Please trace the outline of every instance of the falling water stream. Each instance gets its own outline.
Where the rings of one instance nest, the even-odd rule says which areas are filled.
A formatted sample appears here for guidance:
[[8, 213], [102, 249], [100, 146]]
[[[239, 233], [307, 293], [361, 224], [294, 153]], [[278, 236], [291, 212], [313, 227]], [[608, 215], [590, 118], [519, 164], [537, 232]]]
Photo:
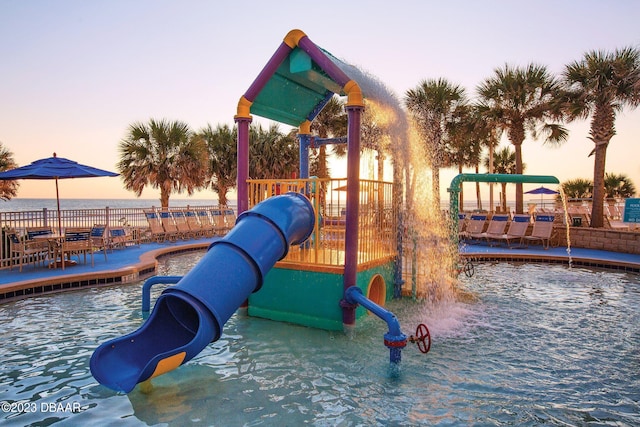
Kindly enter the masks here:
[[566, 195], [563, 190], [562, 186], [559, 187], [564, 213], [564, 220], [566, 227], [566, 233], [567, 249], [566, 249], [568, 257], [568, 261], [569, 267], [572, 267], [571, 245], [570, 232], [570, 219], [568, 211], [568, 205]]
[[404, 233], [403, 258], [404, 280], [410, 282], [410, 286], [405, 286], [404, 292], [414, 299], [427, 300], [434, 302], [455, 299], [458, 293], [457, 282], [452, 273], [457, 262], [458, 253], [457, 248], [450, 242], [446, 215], [442, 213], [432, 191], [431, 169], [427, 159], [426, 146], [411, 123], [395, 94], [376, 78], [357, 67], [336, 60], [345, 73], [355, 79], [360, 84], [365, 96], [365, 114], [375, 115], [373, 119], [389, 137], [385, 148], [390, 155], [394, 170], [394, 183], [402, 182], [402, 196], [397, 201], [402, 212], [402, 225]]

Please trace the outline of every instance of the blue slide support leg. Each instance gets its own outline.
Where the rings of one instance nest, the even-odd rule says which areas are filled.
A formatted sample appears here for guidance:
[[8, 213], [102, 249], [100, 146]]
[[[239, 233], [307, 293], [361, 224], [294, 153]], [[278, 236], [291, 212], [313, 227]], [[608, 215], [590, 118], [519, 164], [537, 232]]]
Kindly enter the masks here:
[[285, 257], [290, 245], [298, 245], [305, 241], [313, 231], [315, 220], [314, 208], [306, 197], [298, 193], [288, 193], [267, 199], [239, 216], [233, 229], [223, 238], [211, 244], [206, 254], [177, 284], [164, 290], [158, 299], [147, 321], [135, 332], [103, 343], [94, 352], [90, 361], [91, 372], [98, 382], [116, 391], [130, 392], [136, 384], [170, 371], [192, 359], [210, 343], [219, 339], [225, 323], [250, 295], [262, 286], [264, 277], [277, 261]]

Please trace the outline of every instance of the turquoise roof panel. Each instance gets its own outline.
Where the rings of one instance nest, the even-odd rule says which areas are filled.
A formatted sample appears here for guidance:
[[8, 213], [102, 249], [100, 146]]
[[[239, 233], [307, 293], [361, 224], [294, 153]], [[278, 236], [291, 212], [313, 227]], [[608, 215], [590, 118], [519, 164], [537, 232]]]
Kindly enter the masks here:
[[298, 126], [306, 120], [312, 120], [318, 111], [318, 107], [326, 104], [326, 99], [334, 93], [340, 93], [341, 87], [336, 83], [301, 49], [295, 48], [281, 64], [256, 97], [251, 106], [251, 113], [293, 126]]

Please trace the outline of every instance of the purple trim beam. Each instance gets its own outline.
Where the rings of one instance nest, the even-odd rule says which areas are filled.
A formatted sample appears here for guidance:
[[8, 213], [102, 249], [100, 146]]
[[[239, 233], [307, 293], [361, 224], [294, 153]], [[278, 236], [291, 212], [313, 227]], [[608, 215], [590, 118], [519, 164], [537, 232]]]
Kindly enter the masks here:
[[304, 36], [298, 41], [298, 46], [305, 52], [338, 84], [343, 87], [351, 80], [334, 62], [311, 41], [308, 36]]
[[244, 97], [249, 101], [253, 102], [257, 96], [274, 74], [283, 61], [286, 59], [292, 50], [287, 44], [283, 42], [269, 60], [247, 91], [245, 92]]

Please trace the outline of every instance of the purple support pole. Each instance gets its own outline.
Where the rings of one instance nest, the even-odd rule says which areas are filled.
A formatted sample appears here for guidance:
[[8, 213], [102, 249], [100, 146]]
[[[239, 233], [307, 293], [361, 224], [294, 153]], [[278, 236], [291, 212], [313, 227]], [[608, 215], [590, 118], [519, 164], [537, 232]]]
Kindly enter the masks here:
[[[343, 284], [345, 290], [356, 285], [358, 242], [359, 194], [360, 168], [360, 131], [362, 106], [347, 106], [348, 122], [347, 173], [346, 227], [345, 234], [345, 264]], [[341, 304], [343, 311], [343, 325], [347, 327], [355, 325], [355, 306], [342, 299]]]
[[239, 215], [248, 209], [248, 188], [247, 184], [249, 167], [249, 126], [251, 122], [251, 118], [237, 117], [235, 120], [238, 126], [237, 139], [237, 214]]

